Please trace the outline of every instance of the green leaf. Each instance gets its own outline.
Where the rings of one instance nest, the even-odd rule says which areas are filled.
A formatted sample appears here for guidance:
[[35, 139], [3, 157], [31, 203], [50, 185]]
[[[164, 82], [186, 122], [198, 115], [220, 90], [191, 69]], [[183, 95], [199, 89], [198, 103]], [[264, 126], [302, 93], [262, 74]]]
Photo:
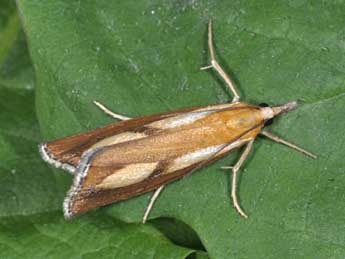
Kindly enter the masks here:
[[1, 249], [0, 254], [1, 258], [107, 258], [185, 258], [193, 252], [189, 250], [172, 245], [165, 237], [150, 226], [129, 224], [114, 220], [104, 215], [100, 215], [91, 219], [75, 220], [72, 222], [65, 221], [60, 215], [54, 215], [45, 213], [38, 216], [28, 217], [12, 217], [9, 219], [3, 219], [0, 224], [0, 229]]
[[37, 145], [42, 139], [35, 113], [34, 98], [33, 70], [28, 53], [24, 36], [19, 23], [12, 23], [13, 19], [19, 21], [13, 1], [1, 1], [0, 6], [0, 34], [3, 40], [0, 44], [1, 61], [0, 66], [0, 104], [1, 108], [0, 117], [1, 124], [0, 131], [0, 250], [0, 258], [131, 258], [186, 258], [194, 255], [194, 251], [173, 244], [151, 225], [128, 224], [111, 218], [105, 215], [92, 213], [80, 220], [77, 219], [71, 222], [65, 221], [62, 215], [61, 206], [70, 178], [66, 175], [56, 174], [43, 162], [38, 153]]
[[[234, 80], [243, 100], [256, 104], [262, 102], [278, 104], [297, 99], [303, 101], [297, 110], [277, 120], [270, 130], [318, 154], [318, 159], [313, 160], [278, 144], [262, 139], [258, 140], [242, 171], [238, 193], [243, 207], [249, 215], [249, 220], [242, 219], [231, 206], [230, 193], [230, 173], [219, 170], [220, 166], [234, 161], [234, 155], [166, 187], [153, 210], [150, 218], [171, 217], [184, 222], [195, 230], [211, 258], [342, 258], [344, 254], [345, 234], [344, 201], [343, 187], [345, 183], [343, 155], [345, 150], [343, 110], [345, 103], [345, 57], [344, 4], [340, 1], [190, 1], [56, 1], [21, 0], [19, 6], [36, 72], [37, 86], [36, 96], [37, 112], [44, 139], [53, 139], [101, 126], [113, 121], [92, 105], [92, 100], [98, 100], [118, 113], [134, 117], [190, 106], [224, 102], [231, 99], [224, 83], [213, 73], [200, 72], [199, 67], [206, 65], [209, 59], [206, 43], [206, 24], [211, 17], [214, 22], [214, 34], [218, 59]], [[98, 210], [115, 218], [130, 222], [139, 222], [150, 196], [148, 194]], [[62, 181], [66, 190], [72, 181], [71, 176], [69, 181]]]

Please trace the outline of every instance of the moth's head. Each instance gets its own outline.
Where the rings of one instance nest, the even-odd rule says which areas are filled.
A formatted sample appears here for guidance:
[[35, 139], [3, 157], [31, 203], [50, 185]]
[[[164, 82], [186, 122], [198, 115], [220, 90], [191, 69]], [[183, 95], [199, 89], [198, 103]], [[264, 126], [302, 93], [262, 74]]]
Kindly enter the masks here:
[[264, 103], [263, 103], [259, 105], [261, 108], [262, 113], [265, 120], [265, 126], [272, 124], [273, 120], [273, 118], [281, 114], [288, 112], [293, 109], [297, 107], [297, 103], [296, 101], [292, 101], [285, 104], [277, 106], [270, 107], [270, 106]]

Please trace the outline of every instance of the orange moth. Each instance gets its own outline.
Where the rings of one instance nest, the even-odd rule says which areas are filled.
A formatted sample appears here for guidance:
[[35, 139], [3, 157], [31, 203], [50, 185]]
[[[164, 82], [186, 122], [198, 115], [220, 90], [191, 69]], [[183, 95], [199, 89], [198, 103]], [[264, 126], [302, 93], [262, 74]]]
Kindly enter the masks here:
[[270, 107], [263, 107], [239, 101], [240, 97], [230, 79], [216, 60], [212, 40], [212, 25], [210, 21], [208, 29], [208, 42], [211, 58], [211, 64], [201, 70], [213, 68], [225, 81], [234, 96], [232, 103], [218, 104], [201, 107], [195, 107], [139, 118], [132, 119], [112, 112], [98, 102], [93, 102], [103, 111], [120, 121], [92, 131], [40, 144], [39, 148], [43, 159], [54, 166], [71, 172], [74, 176], [74, 181], [64, 201], [64, 214], [67, 219], [95, 208], [130, 198], [151, 191], [155, 191], [144, 213], [144, 224], [155, 201], [165, 185], [209, 164], [236, 149], [243, 147], [245, 148], [236, 165], [222, 168], [232, 170], [232, 190], [231, 194], [234, 207], [244, 218], [248, 217], [238, 203], [236, 192], [236, 184], [237, 174], [252, 147], [254, 141], [258, 135], [263, 135], [277, 142], [284, 144], [315, 159], [315, 155], [264, 130], [264, 126], [274, 117], [292, 110], [297, 106], [297, 102], [293, 101], [282, 105]]

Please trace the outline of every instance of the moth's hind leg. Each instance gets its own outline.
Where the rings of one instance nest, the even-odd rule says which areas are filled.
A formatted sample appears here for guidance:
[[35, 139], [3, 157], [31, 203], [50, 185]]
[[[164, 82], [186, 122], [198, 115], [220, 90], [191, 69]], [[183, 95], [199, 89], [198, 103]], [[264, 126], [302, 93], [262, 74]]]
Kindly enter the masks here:
[[100, 103], [96, 101], [93, 101], [94, 104], [100, 109], [107, 114], [116, 119], [123, 120], [128, 120], [132, 118], [124, 116], [123, 115], [117, 114], [113, 112]]
[[148, 205], [146, 208], [142, 221], [143, 224], [145, 224], [150, 213], [150, 211], [151, 211], [155, 201], [156, 201], [160, 193], [163, 189], [165, 185], [160, 186], [158, 189], [156, 189], [152, 196]]
[[208, 30], [208, 45], [211, 57], [211, 63], [209, 66], [203, 67], [202, 66], [201, 70], [211, 69], [209, 68], [214, 68], [223, 79], [226, 83], [233, 94], [234, 96], [232, 102], [238, 102], [240, 98], [230, 78], [222, 68], [216, 60], [215, 55], [212, 36], [212, 23], [213, 22], [209, 21]]

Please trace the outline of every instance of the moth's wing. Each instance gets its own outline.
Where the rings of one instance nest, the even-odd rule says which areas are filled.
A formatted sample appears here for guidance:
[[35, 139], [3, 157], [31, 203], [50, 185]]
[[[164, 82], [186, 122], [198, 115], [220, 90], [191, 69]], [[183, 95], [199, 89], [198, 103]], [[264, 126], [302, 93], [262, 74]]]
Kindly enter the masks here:
[[182, 156], [172, 161], [160, 161], [148, 163], [122, 164], [113, 164], [105, 166], [97, 165], [92, 164], [104, 151], [107, 147], [101, 147], [97, 149], [87, 151], [83, 156], [77, 169], [73, 184], [64, 202], [64, 214], [66, 218], [70, 218], [74, 216], [95, 208], [113, 203], [133, 197], [156, 189], [160, 186], [178, 179], [200, 168], [209, 164], [227, 154], [233, 150], [240, 147], [256, 137], [260, 130], [262, 125], [258, 125], [245, 133], [231, 143], [227, 143], [196, 151]]
[[77, 165], [79, 164], [81, 157], [87, 150], [109, 145], [130, 139], [139, 138], [145, 135], [151, 134], [155, 130], [159, 130], [159, 128], [153, 129], [147, 129], [144, 125], [160, 120], [194, 112], [210, 111], [232, 107], [239, 107], [249, 105], [245, 103], [220, 104], [209, 106], [188, 108], [175, 111], [158, 114], [146, 117], [132, 119], [113, 123], [107, 126], [83, 133], [63, 138], [48, 142], [41, 143], [39, 146], [40, 154], [44, 160], [58, 168], [61, 168], [75, 174]]
[[192, 111], [201, 107], [195, 107], [188, 109], [158, 114], [146, 117], [132, 119], [113, 123], [104, 127], [98, 128], [94, 130], [47, 142], [41, 143], [39, 146], [39, 150], [41, 155], [44, 160], [58, 168], [61, 168], [70, 172], [74, 173], [83, 153], [89, 149], [107, 145], [107, 143], [113, 142], [113, 138], [124, 132], [129, 133], [126, 135], [118, 136], [117, 140], [125, 141], [128, 138], [134, 138], [136, 134], [139, 138], [141, 132], [146, 131], [145, 124], [150, 123], [165, 118], [173, 117], [182, 113]]

